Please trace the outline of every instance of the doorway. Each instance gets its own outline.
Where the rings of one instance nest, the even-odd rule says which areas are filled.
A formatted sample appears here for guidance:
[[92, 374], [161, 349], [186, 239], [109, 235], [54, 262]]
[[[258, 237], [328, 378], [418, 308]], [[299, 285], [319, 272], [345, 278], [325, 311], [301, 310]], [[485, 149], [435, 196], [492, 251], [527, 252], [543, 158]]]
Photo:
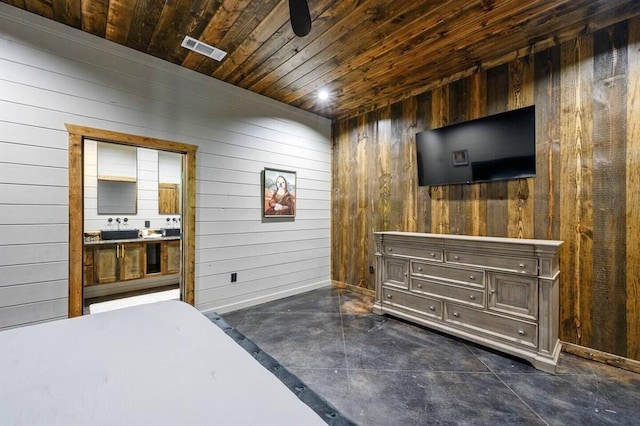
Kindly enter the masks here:
[[180, 226], [182, 233], [178, 263], [181, 265], [179, 272], [179, 289], [180, 299], [193, 305], [195, 301], [194, 287], [195, 241], [195, 160], [197, 146], [98, 129], [66, 124], [69, 135], [69, 317], [82, 315], [84, 306], [84, 282], [86, 269], [85, 246], [85, 197], [84, 188], [85, 170], [84, 166], [85, 140], [108, 142], [122, 146], [138, 147], [170, 153], [180, 154], [183, 174], [178, 202], [181, 206]]

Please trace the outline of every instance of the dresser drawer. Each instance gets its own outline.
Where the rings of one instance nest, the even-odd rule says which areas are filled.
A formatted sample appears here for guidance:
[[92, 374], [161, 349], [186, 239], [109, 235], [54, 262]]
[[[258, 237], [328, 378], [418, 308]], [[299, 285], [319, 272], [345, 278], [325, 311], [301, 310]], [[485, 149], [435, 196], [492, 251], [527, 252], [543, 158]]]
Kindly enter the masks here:
[[483, 308], [485, 305], [485, 292], [482, 290], [460, 286], [423, 279], [412, 278], [410, 282], [410, 290], [417, 293], [450, 300]]
[[386, 305], [408, 309], [418, 316], [429, 317], [441, 319], [442, 317], [442, 302], [438, 300], [412, 294], [409, 294], [387, 288], [383, 288], [382, 303]]
[[493, 268], [531, 275], [537, 275], [538, 264], [536, 259], [528, 258], [505, 257], [470, 253], [454, 251], [447, 251], [445, 254], [445, 261], [451, 263], [458, 264], [475, 265], [489, 268]]
[[444, 318], [447, 323], [452, 323], [459, 327], [465, 328], [473, 331], [500, 337], [518, 344], [530, 347], [537, 347], [537, 325], [533, 323], [521, 321], [472, 309], [462, 306], [452, 304], [445, 302], [445, 307]]
[[472, 286], [484, 288], [485, 284], [485, 276], [484, 271], [468, 268], [453, 267], [446, 265], [431, 264], [422, 262], [412, 262], [412, 273], [427, 276], [434, 277], [440, 279], [450, 280], [470, 285]]
[[405, 256], [423, 259], [433, 261], [442, 262], [443, 258], [443, 251], [440, 249], [432, 249], [427, 246], [418, 248], [412, 247], [407, 247], [392, 245], [384, 245], [383, 250], [384, 254], [388, 255]]

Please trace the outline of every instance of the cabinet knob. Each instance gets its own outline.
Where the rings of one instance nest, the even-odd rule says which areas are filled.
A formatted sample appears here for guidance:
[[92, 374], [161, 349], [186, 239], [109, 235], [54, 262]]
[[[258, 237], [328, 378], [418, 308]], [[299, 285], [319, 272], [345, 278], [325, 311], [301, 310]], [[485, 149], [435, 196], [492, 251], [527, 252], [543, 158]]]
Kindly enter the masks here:
[[422, 284], [418, 284], [417, 286], [418, 288], [422, 288]]
[[430, 253], [431, 258], [432, 257], [435, 257], [436, 256], [435, 253]]
[[430, 306], [429, 308], [431, 311], [435, 311], [435, 307], [434, 306]]
[[520, 336], [524, 336], [526, 334], [524, 330], [520, 329], [519, 331], [518, 329], [518, 333]]
[[418, 267], [417, 270], [421, 272], [423, 271], [423, 268], [422, 267]]
[[407, 277], [408, 275], [407, 271], [406, 273], [405, 271], [404, 276]]
[[388, 251], [391, 252], [392, 252], [392, 248], [388, 248]]
[[477, 298], [473, 295], [470, 295], [469, 298], [470, 300], [474, 300]]
[[458, 312], [454, 312], [453, 315], [454, 317], [458, 318], [459, 317], [459, 313]]
[[456, 255], [455, 257], [454, 255], [454, 259], [456, 260], [460, 260], [460, 257]]
[[387, 294], [387, 298], [390, 299], [392, 299], [392, 295], [391, 294]]
[[495, 289], [491, 289], [490, 292], [490, 294], [495, 294]]
[[473, 281], [474, 279], [475, 281], [475, 276], [472, 275], [468, 278]]
[[522, 263], [520, 265], [519, 263], [519, 267], [522, 269], [525, 269], [525, 265]]

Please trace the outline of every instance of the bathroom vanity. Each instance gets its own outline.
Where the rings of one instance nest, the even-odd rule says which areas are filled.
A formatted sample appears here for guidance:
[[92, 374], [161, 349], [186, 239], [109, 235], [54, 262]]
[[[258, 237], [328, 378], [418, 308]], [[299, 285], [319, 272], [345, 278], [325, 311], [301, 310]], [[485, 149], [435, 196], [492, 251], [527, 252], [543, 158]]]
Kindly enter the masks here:
[[133, 290], [178, 283], [181, 263], [181, 236], [165, 236], [158, 234], [152, 237], [85, 241], [84, 246], [84, 284], [86, 297], [101, 296], [115, 292]]

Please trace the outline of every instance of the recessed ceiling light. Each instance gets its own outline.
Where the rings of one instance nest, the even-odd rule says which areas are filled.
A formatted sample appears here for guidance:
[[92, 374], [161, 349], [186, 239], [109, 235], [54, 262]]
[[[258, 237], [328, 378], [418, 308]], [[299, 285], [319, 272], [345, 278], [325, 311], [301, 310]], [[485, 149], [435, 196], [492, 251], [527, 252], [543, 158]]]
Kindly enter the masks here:
[[327, 100], [329, 97], [329, 93], [326, 89], [322, 89], [318, 91], [318, 98], [321, 100]]

